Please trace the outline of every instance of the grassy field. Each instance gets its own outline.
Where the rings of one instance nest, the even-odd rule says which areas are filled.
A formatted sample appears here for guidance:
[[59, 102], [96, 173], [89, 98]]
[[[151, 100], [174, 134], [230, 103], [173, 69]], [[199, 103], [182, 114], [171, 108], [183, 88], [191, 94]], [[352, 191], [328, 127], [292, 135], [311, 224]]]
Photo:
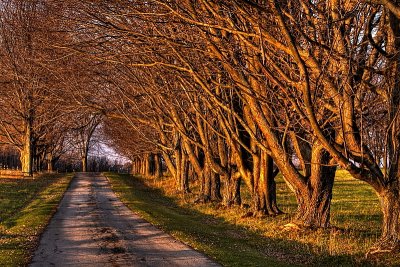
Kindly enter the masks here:
[[38, 241], [38, 238], [54, 212], [73, 175], [58, 174], [46, 175], [42, 175], [34, 179], [0, 179], [0, 266], [26, 266]]
[[338, 171], [334, 191], [332, 207], [332, 224], [335, 226], [328, 230], [306, 231], [287, 231], [282, 226], [289, 222], [296, 208], [295, 198], [280, 177], [277, 181], [279, 207], [286, 213], [279, 217], [246, 218], [242, 216], [247, 212], [240, 208], [231, 208], [227, 209], [217, 204], [193, 204], [194, 195], [175, 197], [173, 190], [173, 181], [167, 177], [161, 180], [147, 179], [127, 175], [107, 174], [114, 190], [129, 207], [151, 222], [184, 242], [201, 251], [225, 266], [377, 266], [400, 266], [400, 259], [396, 256], [383, 256], [366, 259], [364, 255], [369, 247], [376, 241], [380, 234], [381, 215], [377, 198], [368, 185], [353, 179], [345, 171]]

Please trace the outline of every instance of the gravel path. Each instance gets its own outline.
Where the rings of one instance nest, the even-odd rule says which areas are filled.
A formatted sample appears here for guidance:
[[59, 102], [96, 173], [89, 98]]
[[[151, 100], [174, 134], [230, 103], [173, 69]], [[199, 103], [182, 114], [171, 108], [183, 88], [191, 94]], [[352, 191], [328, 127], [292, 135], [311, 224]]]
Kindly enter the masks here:
[[99, 174], [82, 173], [76, 175], [59, 206], [58, 210], [43, 234], [38, 248], [35, 253], [33, 260], [30, 266], [34, 267], [55, 266], [196, 266], [220, 266], [203, 255], [161, 231], [136, 215], [120, 202], [112, 190], [106, 178]]

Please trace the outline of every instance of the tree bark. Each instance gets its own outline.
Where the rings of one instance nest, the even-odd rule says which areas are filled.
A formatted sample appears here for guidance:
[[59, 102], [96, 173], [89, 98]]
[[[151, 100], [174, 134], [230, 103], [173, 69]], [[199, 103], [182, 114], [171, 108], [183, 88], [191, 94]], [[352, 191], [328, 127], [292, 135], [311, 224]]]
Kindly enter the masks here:
[[131, 175], [135, 175], [137, 173], [136, 170], [136, 165], [137, 163], [135, 159], [132, 159], [131, 168], [131, 172], [130, 170]]
[[261, 152], [260, 163], [259, 179], [255, 180], [254, 197], [254, 204], [255, 212], [260, 213], [263, 215], [277, 215], [283, 212], [278, 208], [276, 198], [276, 184], [274, 179], [276, 175], [273, 168], [273, 159], [265, 152]]
[[241, 180], [241, 178], [227, 177], [223, 177], [224, 186], [223, 201], [226, 206], [238, 205], [242, 204], [240, 188]]
[[161, 178], [163, 175], [162, 169], [162, 165], [161, 154], [160, 153], [156, 153], [154, 156], [154, 174], [156, 178]]
[[185, 194], [190, 192], [189, 187], [189, 161], [188, 161], [186, 153], [182, 151], [181, 154], [180, 168], [181, 168], [180, 172], [179, 183], [179, 190], [183, 193]]
[[54, 170], [54, 158], [52, 153], [47, 153], [47, 158], [46, 156], [47, 164], [47, 171], [49, 172], [53, 172]]
[[330, 226], [330, 208], [334, 178], [336, 170], [336, 166], [329, 166], [331, 156], [319, 145], [315, 143], [312, 149], [311, 168], [311, 175], [306, 186], [297, 188], [295, 192], [298, 204], [298, 210], [295, 219], [296, 223], [303, 226], [313, 228], [325, 228]]
[[53, 172], [54, 169], [52, 161], [48, 161], [47, 164], [47, 171], [49, 172]]
[[144, 158], [145, 164], [145, 170], [144, 175], [147, 177], [151, 177], [153, 175], [154, 165], [154, 155], [152, 153], [148, 153], [146, 154], [145, 155], [145, 160]]
[[380, 201], [383, 216], [382, 235], [378, 241], [369, 250], [368, 254], [372, 254], [394, 252], [400, 252], [400, 188], [398, 183], [399, 179], [396, 179], [396, 182], [389, 186], [377, 195]]
[[81, 163], [82, 161], [82, 172], [87, 172], [88, 170], [87, 162], [88, 158], [87, 153], [85, 153], [83, 157], [82, 155]]
[[29, 177], [33, 175], [33, 155], [32, 134], [32, 127], [30, 122], [27, 122], [25, 128], [25, 132], [23, 146], [20, 157], [21, 162], [21, 166], [23, 175]]
[[203, 170], [203, 174], [201, 177], [201, 192], [200, 201], [204, 203], [211, 201], [212, 181], [211, 176], [213, 173], [209, 167], [209, 165], [207, 164], [205, 164]]
[[220, 175], [216, 173], [212, 172], [211, 173], [211, 178], [210, 176], [211, 182], [211, 191], [210, 189], [211, 194], [210, 194], [212, 202], [213, 201], [220, 201], [222, 200], [221, 191], [221, 186]]
[[218, 202], [222, 200], [221, 191], [221, 183], [219, 174], [216, 173], [212, 171], [208, 165], [209, 164], [206, 164], [204, 173], [203, 178], [204, 176], [203, 183], [204, 181], [203, 199], [204, 202], [212, 201], [216, 201]]

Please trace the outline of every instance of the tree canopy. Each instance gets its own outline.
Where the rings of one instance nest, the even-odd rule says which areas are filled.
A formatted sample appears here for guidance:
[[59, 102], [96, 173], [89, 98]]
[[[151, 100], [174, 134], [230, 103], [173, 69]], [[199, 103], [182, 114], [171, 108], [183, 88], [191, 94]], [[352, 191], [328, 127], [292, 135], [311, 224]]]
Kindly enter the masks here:
[[312, 228], [330, 227], [330, 205], [336, 168], [346, 169], [354, 178], [367, 182], [376, 192], [380, 200], [383, 214], [382, 237], [369, 252], [396, 251], [400, 246], [400, 1], [365, 1], [239, 0], [101, 1], [2, 0], [0, 7], [0, 140], [20, 151], [23, 172], [31, 176], [35, 165], [57, 159], [71, 142], [81, 151], [82, 166], [85, 171], [90, 138], [98, 128], [111, 147], [131, 160], [133, 173], [160, 176], [166, 171], [175, 178], [177, 190], [182, 193], [190, 192], [193, 180], [201, 185], [198, 193], [200, 202], [219, 201], [228, 206], [241, 204], [241, 187], [246, 186], [251, 193], [254, 214], [276, 215], [281, 213], [276, 200], [275, 176], [280, 172], [294, 193], [298, 204], [295, 223]]

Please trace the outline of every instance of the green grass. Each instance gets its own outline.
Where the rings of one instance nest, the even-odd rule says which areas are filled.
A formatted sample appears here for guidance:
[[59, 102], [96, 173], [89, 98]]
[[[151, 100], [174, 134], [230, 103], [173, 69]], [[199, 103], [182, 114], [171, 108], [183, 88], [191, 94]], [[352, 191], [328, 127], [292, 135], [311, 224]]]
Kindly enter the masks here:
[[47, 174], [34, 179], [0, 179], [0, 266], [26, 266], [29, 262], [31, 256], [41, 233], [51, 217], [69, 184], [73, 175]]
[[282, 226], [291, 221], [291, 217], [295, 211], [296, 205], [294, 197], [281, 178], [277, 179], [278, 200], [280, 208], [285, 211], [284, 215], [276, 217], [257, 217], [243, 218], [246, 211], [239, 207], [227, 209], [217, 204], [193, 204], [194, 195], [190, 196], [176, 196], [173, 187], [173, 182], [169, 177], [159, 180], [108, 173], [107, 175], [112, 184], [113, 189], [130, 208], [152, 223], [212, 258], [225, 266], [377, 266], [400, 266], [400, 259], [395, 255], [391, 256], [387, 255], [368, 259], [364, 256], [368, 249], [377, 239], [380, 233], [381, 215], [377, 198], [369, 186], [352, 178], [344, 171], [339, 170], [337, 174], [332, 203], [332, 224], [336, 227], [326, 230], [319, 230], [287, 231]]

